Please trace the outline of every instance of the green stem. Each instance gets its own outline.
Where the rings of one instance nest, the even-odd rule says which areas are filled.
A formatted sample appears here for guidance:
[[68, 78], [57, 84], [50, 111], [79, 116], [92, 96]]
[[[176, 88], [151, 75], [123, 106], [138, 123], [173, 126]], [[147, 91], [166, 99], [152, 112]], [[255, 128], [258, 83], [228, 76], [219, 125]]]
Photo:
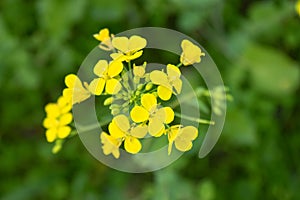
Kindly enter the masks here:
[[181, 62], [175, 66], [179, 67], [178, 68], [182, 66], [182, 63]]
[[185, 119], [191, 121], [192, 121], [203, 124], [208, 124], [213, 125], [216, 123], [213, 121], [206, 120], [204, 119], [191, 117], [180, 113], [175, 112], [175, 116], [180, 117], [180, 118]]

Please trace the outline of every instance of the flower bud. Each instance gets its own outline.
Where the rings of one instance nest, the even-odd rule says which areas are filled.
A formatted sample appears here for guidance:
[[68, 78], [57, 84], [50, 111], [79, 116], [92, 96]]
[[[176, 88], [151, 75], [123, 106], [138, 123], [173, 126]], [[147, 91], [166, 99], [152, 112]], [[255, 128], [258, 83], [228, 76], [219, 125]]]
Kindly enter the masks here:
[[153, 84], [151, 82], [147, 84], [145, 88], [147, 92], [148, 91], [153, 87]]
[[143, 84], [139, 84], [137, 88], [137, 90], [142, 90], [144, 86]]
[[113, 100], [113, 97], [107, 97], [109, 98], [105, 99], [104, 104], [104, 106], [108, 106], [108, 105], [112, 104]]

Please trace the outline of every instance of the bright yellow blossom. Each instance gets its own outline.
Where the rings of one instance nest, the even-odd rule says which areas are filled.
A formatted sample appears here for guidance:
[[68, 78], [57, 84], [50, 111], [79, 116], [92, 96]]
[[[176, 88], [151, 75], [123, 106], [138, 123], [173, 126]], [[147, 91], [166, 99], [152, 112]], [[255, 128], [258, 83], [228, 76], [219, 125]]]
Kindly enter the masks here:
[[67, 99], [71, 101], [73, 105], [74, 104], [79, 103], [87, 99], [91, 96], [91, 92], [89, 91], [89, 87], [87, 83], [85, 81], [83, 85], [81, 81], [75, 74], [70, 74], [65, 77], [65, 83], [67, 87], [67, 88], [63, 90], [63, 96]]
[[195, 45], [191, 42], [190, 41], [185, 39], [186, 40], [183, 40], [181, 44], [182, 52], [180, 59], [180, 61], [184, 66], [191, 65], [195, 63], [200, 63], [201, 59], [201, 56], [205, 56], [205, 52], [204, 54], [199, 47]]
[[71, 123], [73, 118], [71, 113], [68, 111], [70, 111], [72, 107], [68, 100], [64, 97], [62, 96], [58, 99], [58, 103], [50, 103], [45, 106], [45, 110], [47, 115], [43, 122], [43, 126], [47, 129], [46, 132], [46, 137], [48, 142], [52, 142], [56, 140], [57, 138], [62, 139], [66, 138], [70, 133], [72, 129], [67, 124]]
[[102, 150], [103, 148], [103, 153], [106, 155], [112, 154], [115, 158], [119, 158], [120, 155], [119, 148], [122, 142], [119, 140], [111, 136], [104, 132], [102, 132], [100, 136], [101, 140], [102, 145], [103, 143]]
[[136, 126], [136, 125], [131, 126], [129, 121], [127, 117], [124, 115], [119, 115], [115, 117], [114, 117], [108, 128], [110, 133], [113, 138], [124, 140], [124, 147], [127, 152], [134, 154], [138, 153], [141, 150], [142, 146], [138, 138], [143, 138], [147, 133], [147, 126], [145, 125], [140, 125]]
[[157, 100], [155, 96], [152, 94], [143, 94], [141, 98], [141, 106], [134, 106], [131, 111], [130, 115], [133, 121], [137, 123], [149, 121], [148, 128], [149, 133], [153, 136], [158, 137], [159, 137], [163, 134], [165, 129], [165, 125], [163, 124], [168, 124], [172, 122], [174, 119], [174, 112], [171, 107], [167, 107], [159, 108], [157, 104]]
[[299, 16], [300, 16], [300, 0], [298, 0], [295, 6], [296, 11]]
[[99, 60], [95, 66], [94, 68], [94, 72], [99, 78], [94, 79], [90, 84], [89, 88], [92, 93], [96, 95], [101, 95], [105, 86], [105, 89], [106, 93], [111, 94], [115, 94], [119, 92], [122, 86], [119, 82], [115, 77], [119, 75], [123, 69], [123, 65], [122, 62], [118, 61], [113, 61], [109, 63], [105, 60]]
[[117, 49], [120, 52], [116, 53], [112, 53], [110, 56], [115, 60], [125, 61], [128, 62], [141, 56], [143, 52], [141, 49], [145, 48], [147, 43], [146, 39], [136, 35], [134, 35], [129, 38], [125, 37], [116, 37], [112, 39], [112, 43], [113, 47]]
[[157, 70], [152, 71], [150, 74], [150, 80], [151, 80], [153, 84], [159, 85], [157, 89], [157, 93], [160, 98], [165, 101], [170, 99], [173, 91], [173, 87], [175, 90], [174, 94], [180, 94], [182, 86], [182, 82], [180, 78], [181, 74], [181, 73], [178, 67], [174, 66], [175, 65], [168, 64], [167, 67], [167, 74], [161, 71]]
[[168, 153], [170, 155], [172, 148], [173, 143], [175, 143], [175, 147], [180, 151], [184, 152], [190, 150], [192, 147], [192, 141], [195, 140], [198, 135], [198, 131], [196, 127], [190, 126], [183, 127], [180, 125], [176, 125], [171, 127], [170, 128], [168, 131], [168, 138], [169, 142]]
[[101, 42], [99, 46], [100, 48], [104, 50], [109, 51], [113, 49], [111, 41], [111, 37], [112, 38], [114, 37], [113, 33], [110, 37], [109, 30], [106, 28], [99, 30], [99, 33], [93, 35], [94, 38]]

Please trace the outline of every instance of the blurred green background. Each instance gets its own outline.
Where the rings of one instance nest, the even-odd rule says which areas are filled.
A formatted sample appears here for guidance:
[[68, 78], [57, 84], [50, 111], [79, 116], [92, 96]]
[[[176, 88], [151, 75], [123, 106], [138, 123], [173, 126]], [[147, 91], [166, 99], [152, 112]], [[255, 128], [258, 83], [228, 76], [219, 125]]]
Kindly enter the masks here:
[[[157, 200], [178, 199], [300, 199], [300, 122], [300, 98], [299, 75], [300, 45], [300, 18], [294, 10], [295, 1], [213, 0], [132, 0], [124, 1], [90, 0], [38, 0], [0, 0], [0, 85], [1, 89], [0, 110], [0, 199], [153, 199]], [[219, 68], [225, 83], [230, 88], [235, 100], [228, 105], [226, 124], [220, 139], [211, 153], [205, 159], [197, 159], [197, 148], [186, 154], [170, 166], [160, 171], [143, 174], [129, 174], [113, 170], [101, 164], [88, 153], [78, 138], [69, 140], [58, 155], [51, 155], [52, 145], [46, 142], [43, 129], [41, 125], [44, 117], [44, 104], [57, 99], [64, 85], [63, 78], [67, 73], [75, 73], [85, 57], [98, 43], [91, 36], [101, 28], [107, 27], [114, 33], [142, 26], [156, 26], [174, 29], [186, 34], [198, 41], [211, 55]]]

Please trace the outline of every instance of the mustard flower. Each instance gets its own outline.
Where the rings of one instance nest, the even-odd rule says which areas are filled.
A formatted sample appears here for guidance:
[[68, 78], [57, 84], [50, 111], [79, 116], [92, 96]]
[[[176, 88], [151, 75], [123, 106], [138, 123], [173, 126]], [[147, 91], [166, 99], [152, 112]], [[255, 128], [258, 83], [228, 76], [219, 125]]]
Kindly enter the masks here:
[[81, 80], [77, 76], [73, 74], [70, 74], [65, 77], [65, 83], [67, 87], [67, 88], [63, 90], [63, 96], [67, 99], [71, 101], [73, 105], [74, 104], [79, 103], [87, 99], [91, 96], [91, 92], [89, 90], [89, 85], [85, 82], [82, 84]]
[[118, 61], [113, 61], [109, 63], [105, 60], [99, 60], [95, 66], [94, 69], [94, 74], [96, 74], [99, 78], [94, 79], [91, 83], [90, 82], [89, 88], [92, 93], [96, 95], [101, 95], [105, 86], [105, 89], [106, 93], [111, 94], [115, 94], [119, 92], [122, 86], [119, 82], [115, 77], [119, 75], [123, 69], [123, 65], [122, 62]]
[[108, 128], [110, 133], [113, 138], [124, 140], [124, 147], [127, 152], [134, 154], [138, 153], [141, 150], [142, 146], [138, 138], [143, 138], [147, 133], [147, 126], [143, 125], [130, 125], [129, 119], [124, 115], [123, 114], [115, 117], [113, 119]]
[[195, 45], [191, 42], [190, 41], [185, 39], [186, 40], [183, 40], [181, 44], [182, 52], [180, 59], [180, 61], [184, 66], [191, 65], [195, 63], [200, 63], [201, 59], [201, 56], [205, 56], [205, 52], [204, 54], [199, 47]]
[[160, 98], [165, 101], [170, 99], [173, 91], [173, 87], [175, 90], [174, 94], [180, 94], [182, 86], [182, 82], [180, 78], [181, 74], [181, 73], [178, 67], [174, 66], [175, 65], [168, 64], [167, 67], [167, 74], [161, 71], [157, 70], [152, 71], [150, 74], [150, 80], [151, 80], [153, 84], [159, 85], [157, 89], [157, 93]]
[[196, 127], [190, 126], [183, 127], [180, 125], [175, 125], [173, 126], [172, 126], [167, 130], [169, 143], [168, 150], [168, 154], [170, 155], [172, 148], [173, 143], [174, 143], [177, 150], [184, 152], [190, 150], [192, 147], [193, 146], [192, 141], [195, 140], [198, 135], [198, 131]]
[[119, 148], [122, 142], [119, 140], [111, 136], [104, 132], [102, 132], [100, 136], [101, 140], [102, 145], [103, 143], [102, 150], [103, 148], [103, 153], [106, 155], [112, 154], [115, 158], [119, 158], [120, 155]]
[[134, 106], [131, 111], [130, 114], [132, 120], [137, 123], [149, 121], [148, 127], [148, 131], [152, 136], [159, 137], [163, 134], [165, 130], [165, 125], [163, 124], [168, 124], [172, 122], [174, 119], [174, 111], [169, 107], [165, 107], [159, 108], [158, 106], [156, 97], [152, 94], [143, 94], [141, 98], [141, 106]]
[[147, 43], [146, 39], [136, 35], [134, 35], [129, 38], [125, 37], [114, 37], [112, 40], [112, 44], [114, 48], [118, 50], [118, 52], [116, 53], [112, 53], [110, 56], [115, 60], [125, 61], [128, 62], [131, 60], [133, 60], [141, 56], [143, 52], [141, 49], [145, 48]]
[[43, 126], [47, 129], [46, 132], [46, 138], [48, 142], [52, 142], [59, 138], [59, 139], [63, 139], [67, 137], [70, 133], [72, 129], [67, 125], [72, 122], [73, 117], [70, 111], [72, 107], [70, 102], [65, 97], [61, 96], [58, 100], [57, 103], [50, 103], [45, 106], [45, 110], [47, 115], [43, 122]]
[[110, 37], [109, 30], [106, 28], [99, 30], [99, 33], [93, 35], [94, 38], [101, 42], [99, 46], [102, 49], [108, 51], [112, 50], [113, 48], [111, 41], [111, 38], [115, 37], [114, 36], [112, 33]]

